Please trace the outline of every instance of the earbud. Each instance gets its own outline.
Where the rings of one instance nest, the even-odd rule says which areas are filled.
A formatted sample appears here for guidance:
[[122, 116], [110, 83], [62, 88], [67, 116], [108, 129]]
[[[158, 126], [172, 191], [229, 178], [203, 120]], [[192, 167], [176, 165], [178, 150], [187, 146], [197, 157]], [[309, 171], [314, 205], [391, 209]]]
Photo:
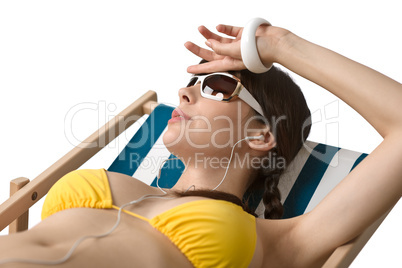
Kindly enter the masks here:
[[245, 139], [250, 140], [250, 139], [257, 140], [264, 140], [264, 135], [260, 135], [258, 136], [249, 136], [245, 137]]

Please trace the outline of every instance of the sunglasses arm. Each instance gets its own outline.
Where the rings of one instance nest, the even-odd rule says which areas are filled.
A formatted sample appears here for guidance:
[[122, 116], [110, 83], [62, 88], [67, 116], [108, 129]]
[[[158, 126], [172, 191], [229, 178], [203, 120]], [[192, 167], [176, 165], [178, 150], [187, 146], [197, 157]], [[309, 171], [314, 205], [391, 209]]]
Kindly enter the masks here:
[[238, 96], [243, 100], [255, 110], [261, 115], [264, 116], [264, 114], [260, 105], [259, 104], [251, 94], [243, 87], [240, 91]]

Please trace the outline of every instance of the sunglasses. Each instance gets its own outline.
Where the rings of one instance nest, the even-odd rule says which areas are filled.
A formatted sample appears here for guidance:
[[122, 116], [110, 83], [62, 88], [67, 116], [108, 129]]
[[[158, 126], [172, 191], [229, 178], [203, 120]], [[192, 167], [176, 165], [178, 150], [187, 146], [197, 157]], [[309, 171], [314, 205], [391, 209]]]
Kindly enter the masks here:
[[188, 87], [196, 85], [199, 81], [201, 83], [200, 88], [201, 95], [202, 97], [218, 101], [230, 102], [233, 98], [238, 97], [248, 104], [251, 107], [261, 115], [264, 116], [264, 114], [261, 107], [254, 97], [250, 93], [247, 89], [243, 86], [238, 78], [230, 74], [226, 73], [214, 73], [206, 75], [194, 75], [191, 79], [187, 86]]

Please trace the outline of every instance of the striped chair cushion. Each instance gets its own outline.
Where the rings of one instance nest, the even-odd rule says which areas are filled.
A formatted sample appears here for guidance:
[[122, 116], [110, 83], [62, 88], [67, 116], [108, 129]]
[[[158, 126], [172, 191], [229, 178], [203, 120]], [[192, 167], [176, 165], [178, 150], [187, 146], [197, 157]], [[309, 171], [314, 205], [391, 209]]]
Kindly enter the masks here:
[[[294, 160], [280, 179], [279, 187], [285, 209], [284, 218], [288, 218], [300, 215], [311, 210], [367, 155], [352, 151], [310, 141], [306, 141], [304, 145]], [[174, 108], [160, 103], [153, 111], [107, 170], [126, 174], [138, 178], [149, 185], [156, 186], [156, 177], [164, 160], [168, 158], [174, 158], [163, 144], [162, 137], [168, 121]], [[161, 171], [161, 176], [158, 185], [166, 189], [172, 187], [177, 181], [184, 169], [183, 163], [179, 160], [165, 161]], [[257, 214], [262, 217], [264, 209], [261, 199], [263, 188], [251, 203], [256, 209]]]

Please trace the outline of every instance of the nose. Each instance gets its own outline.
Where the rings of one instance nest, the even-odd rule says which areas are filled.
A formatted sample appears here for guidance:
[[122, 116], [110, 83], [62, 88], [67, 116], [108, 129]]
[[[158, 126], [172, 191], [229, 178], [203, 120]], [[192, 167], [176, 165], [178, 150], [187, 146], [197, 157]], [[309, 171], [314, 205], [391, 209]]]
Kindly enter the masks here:
[[200, 84], [192, 86], [179, 89], [179, 97], [180, 103], [182, 103], [184, 102], [188, 104], [194, 104], [197, 98], [197, 94], [196, 93], [199, 86], [199, 85]]

